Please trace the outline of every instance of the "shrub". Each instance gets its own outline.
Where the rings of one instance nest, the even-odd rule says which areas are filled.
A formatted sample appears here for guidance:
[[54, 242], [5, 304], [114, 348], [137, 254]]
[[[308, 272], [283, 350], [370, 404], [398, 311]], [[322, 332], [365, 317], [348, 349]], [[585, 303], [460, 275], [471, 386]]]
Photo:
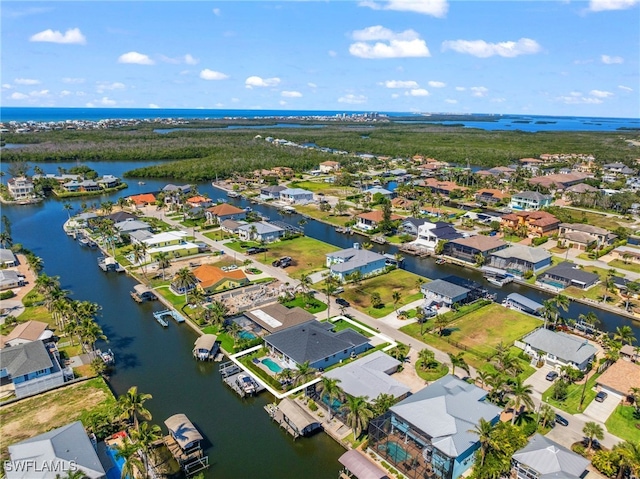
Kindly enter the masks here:
[[611, 451], [599, 450], [593, 456], [592, 461], [592, 465], [600, 472], [604, 475], [608, 477], [613, 477], [617, 473], [618, 469], [619, 458], [617, 454]]
[[537, 430], [537, 425], [535, 421], [530, 421], [523, 425], [522, 430], [523, 434], [528, 437], [534, 434]]
[[586, 450], [584, 446], [580, 443], [576, 443], [571, 446], [572, 451], [582, 456], [586, 456]]
[[1, 293], [0, 294], [0, 300], [5, 300], [11, 298], [15, 296], [15, 292], [14, 294], [13, 290], [8, 290]]
[[524, 279], [530, 279], [534, 274], [532, 270], [526, 270], [523, 274]]
[[308, 403], [308, 406], [310, 410], [315, 412], [316, 411], [318, 410], [318, 407], [316, 403], [311, 398]]
[[538, 246], [547, 242], [549, 238], [547, 236], [543, 236], [541, 237], [532, 239], [532, 242], [533, 246]]
[[554, 384], [552, 393], [552, 397], [557, 400], [562, 401], [567, 397], [568, 391], [568, 387], [567, 383], [563, 380], [559, 380]]

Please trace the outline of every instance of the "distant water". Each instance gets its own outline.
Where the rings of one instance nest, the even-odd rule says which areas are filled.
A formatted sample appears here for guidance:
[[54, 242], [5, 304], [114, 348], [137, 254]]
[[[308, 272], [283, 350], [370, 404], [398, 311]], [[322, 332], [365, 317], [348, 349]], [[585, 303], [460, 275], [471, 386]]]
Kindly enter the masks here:
[[[19, 121], [52, 122], [70, 120], [79, 120], [96, 121], [110, 119], [156, 119], [161, 118], [202, 119], [287, 117], [292, 118], [322, 116], [334, 116], [372, 113], [364, 111], [260, 110], [179, 109], [113, 108], [40, 108], [4, 107], [0, 110], [0, 120], [4, 122]], [[561, 117], [526, 115], [506, 115], [476, 114], [468, 115], [468, 120], [462, 115], [451, 115], [458, 117], [453, 120], [439, 120], [439, 115], [431, 116], [407, 112], [379, 112], [400, 123], [417, 123], [424, 124], [455, 125], [486, 130], [517, 130], [529, 132], [546, 131], [614, 131], [622, 129], [640, 129], [640, 119], [636, 118]]]

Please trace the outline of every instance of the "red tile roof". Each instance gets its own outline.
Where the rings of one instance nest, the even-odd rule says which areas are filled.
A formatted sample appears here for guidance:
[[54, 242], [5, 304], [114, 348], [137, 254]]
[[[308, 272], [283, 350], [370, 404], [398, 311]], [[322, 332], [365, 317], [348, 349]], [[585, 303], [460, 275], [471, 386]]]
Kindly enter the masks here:
[[223, 203], [207, 209], [211, 213], [216, 216], [223, 216], [234, 215], [244, 213], [244, 210], [241, 209], [227, 203]]
[[214, 285], [225, 279], [239, 282], [248, 279], [243, 271], [238, 269], [236, 270], [226, 272], [215, 266], [206, 264], [200, 266], [193, 271], [194, 275], [199, 281], [201, 287], [205, 289]]
[[145, 193], [147, 194], [143, 194], [131, 196], [129, 198], [130, 201], [137, 205], [144, 205], [154, 203], [156, 202], [156, 198], [153, 194], [149, 193]]
[[[374, 210], [369, 212], [360, 214], [356, 217], [369, 220], [377, 223], [383, 220], [383, 212], [380, 210]], [[395, 214], [391, 214], [391, 221], [397, 220], [399, 219], [403, 219], [403, 217]]]

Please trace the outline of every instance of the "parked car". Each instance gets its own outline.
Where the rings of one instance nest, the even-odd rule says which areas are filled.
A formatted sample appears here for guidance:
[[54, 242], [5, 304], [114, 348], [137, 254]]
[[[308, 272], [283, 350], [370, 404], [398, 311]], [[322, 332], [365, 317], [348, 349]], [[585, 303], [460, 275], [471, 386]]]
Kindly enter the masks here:
[[562, 416], [558, 414], [556, 414], [555, 417], [555, 422], [563, 426], [568, 426], [569, 422], [567, 419]]
[[606, 392], [602, 391], [601, 391], [599, 392], [598, 392], [595, 398], [596, 401], [599, 402], [604, 402], [608, 395]]
[[344, 307], [349, 307], [350, 305], [350, 303], [348, 301], [343, 298], [337, 298], [336, 300], [336, 304], [337, 304]]
[[559, 375], [556, 371], [550, 371], [546, 376], [546, 380], [550, 381], [554, 381]]
[[268, 251], [267, 248], [261, 247], [251, 247], [247, 249], [245, 253], [248, 255], [252, 255]]
[[292, 263], [292, 258], [290, 257], [282, 257], [284, 258], [280, 258], [278, 266], [282, 268], [285, 268], [291, 265]]

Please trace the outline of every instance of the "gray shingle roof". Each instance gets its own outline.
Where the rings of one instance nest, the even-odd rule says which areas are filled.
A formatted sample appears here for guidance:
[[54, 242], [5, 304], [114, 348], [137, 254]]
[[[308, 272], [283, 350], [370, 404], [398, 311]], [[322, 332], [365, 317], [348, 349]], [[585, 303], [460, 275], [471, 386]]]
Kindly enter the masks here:
[[535, 264], [551, 257], [551, 255], [545, 248], [537, 248], [516, 244], [490, 254], [494, 256], [506, 259], [514, 258], [530, 262]]
[[19, 377], [34, 372], [53, 367], [52, 361], [42, 340], [30, 342], [5, 348], [0, 351], [0, 363], [2, 368], [6, 370], [12, 377]]
[[262, 235], [272, 233], [280, 232], [284, 231], [283, 229], [270, 223], [265, 222], [260, 220], [260, 222], [256, 222], [239, 226], [238, 229], [239, 230], [250, 232], [255, 225], [256, 233], [258, 235]]
[[422, 291], [429, 291], [442, 296], [453, 298], [471, 292], [468, 288], [463, 287], [449, 282], [441, 279], [438, 279], [431, 282], [422, 285]]
[[569, 280], [574, 280], [579, 283], [590, 284], [600, 278], [597, 274], [588, 272], [577, 268], [575, 264], [568, 262], [563, 262], [549, 269], [544, 272], [545, 275], [551, 275]]
[[536, 349], [552, 354], [561, 359], [567, 361], [571, 361], [577, 364], [581, 364], [596, 353], [596, 348], [585, 340], [563, 333], [558, 333], [542, 328], [531, 333], [524, 338], [523, 341]]
[[524, 199], [541, 201], [546, 200], [551, 200], [553, 197], [550, 195], [541, 194], [541, 193], [533, 191], [525, 191], [520, 193], [515, 194], [511, 197], [514, 199]]
[[539, 478], [570, 479], [575, 479], [580, 477], [584, 473], [590, 461], [575, 453], [539, 434], [536, 434], [530, 439], [528, 444], [513, 455], [514, 460], [533, 469], [539, 473]]
[[341, 259], [345, 262], [331, 265], [330, 269], [335, 272], [341, 272], [350, 271], [356, 268], [361, 267], [376, 261], [385, 260], [384, 256], [373, 251], [354, 248], [348, 248], [336, 252], [327, 254], [328, 257]]

